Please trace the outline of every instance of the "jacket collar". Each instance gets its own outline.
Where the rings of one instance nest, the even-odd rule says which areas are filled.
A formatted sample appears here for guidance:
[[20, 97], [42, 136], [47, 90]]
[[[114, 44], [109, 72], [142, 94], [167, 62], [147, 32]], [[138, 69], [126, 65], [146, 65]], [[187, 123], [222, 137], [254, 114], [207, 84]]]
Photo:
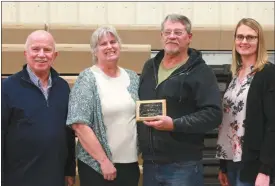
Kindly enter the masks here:
[[[190, 69], [197, 65], [201, 63], [205, 63], [205, 62], [202, 58], [202, 54], [201, 52], [197, 50], [192, 48], [188, 48], [188, 52], [189, 58], [186, 63], [177, 70], [175, 71], [182, 71], [184, 69]], [[154, 57], [154, 66], [157, 70], [158, 69], [161, 62], [164, 56], [164, 50], [159, 51], [161, 52], [156, 53], [158, 54]]]
[[[30, 76], [29, 78], [29, 74], [27, 70], [27, 65], [26, 63], [23, 67], [22, 72], [21, 70], [22, 74], [21, 72], [22, 76], [21, 74], [22, 79], [29, 81], [31, 81]], [[52, 84], [58, 79], [59, 75], [56, 70], [51, 67], [50, 69], [50, 73], [52, 81]]]

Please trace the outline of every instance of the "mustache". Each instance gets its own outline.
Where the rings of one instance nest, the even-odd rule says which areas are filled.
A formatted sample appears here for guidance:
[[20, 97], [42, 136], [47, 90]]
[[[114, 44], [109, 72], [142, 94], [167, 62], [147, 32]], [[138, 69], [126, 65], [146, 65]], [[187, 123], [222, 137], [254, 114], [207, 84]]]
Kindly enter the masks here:
[[49, 60], [45, 59], [42, 59], [38, 58], [33, 60], [36, 62], [47, 62]]
[[169, 41], [167, 41], [166, 44], [179, 44], [177, 42]]

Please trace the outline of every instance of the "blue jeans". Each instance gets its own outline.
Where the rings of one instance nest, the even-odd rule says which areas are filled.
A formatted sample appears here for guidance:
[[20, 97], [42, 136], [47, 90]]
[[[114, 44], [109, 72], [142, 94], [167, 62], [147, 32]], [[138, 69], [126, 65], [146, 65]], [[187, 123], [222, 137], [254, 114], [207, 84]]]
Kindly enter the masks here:
[[163, 164], [159, 164], [151, 162], [145, 161], [143, 165], [143, 186], [203, 186], [204, 184], [203, 173], [203, 166], [201, 162], [194, 161], [180, 162], [171, 163]]
[[227, 161], [227, 173], [228, 181], [230, 186], [253, 186], [256, 184], [254, 183], [242, 182], [240, 179], [240, 171], [242, 167], [242, 164], [239, 162]]

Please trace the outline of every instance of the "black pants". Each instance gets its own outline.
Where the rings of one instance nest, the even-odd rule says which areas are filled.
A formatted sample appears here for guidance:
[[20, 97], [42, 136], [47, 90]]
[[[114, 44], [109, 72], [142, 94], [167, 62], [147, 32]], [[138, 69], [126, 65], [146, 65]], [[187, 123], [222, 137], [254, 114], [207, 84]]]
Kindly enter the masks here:
[[133, 163], [127, 163], [123, 164], [119, 163], [115, 164], [115, 167], [117, 171], [117, 176], [115, 180], [113, 181], [109, 181], [104, 179], [103, 175], [102, 175], [97, 172], [92, 168], [83, 162], [79, 160], [78, 161], [78, 169], [80, 182], [80, 186], [138, 186], [139, 179], [140, 175], [139, 167], [137, 162]]

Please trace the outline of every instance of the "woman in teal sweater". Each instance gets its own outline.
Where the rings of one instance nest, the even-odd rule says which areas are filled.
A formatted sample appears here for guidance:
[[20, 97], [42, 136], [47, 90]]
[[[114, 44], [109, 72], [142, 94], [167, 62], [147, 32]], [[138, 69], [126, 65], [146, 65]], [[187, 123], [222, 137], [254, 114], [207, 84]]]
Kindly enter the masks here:
[[71, 126], [75, 131], [78, 138], [77, 151], [79, 178], [80, 177], [80, 186], [102, 186], [107, 184], [111, 186], [137, 186], [139, 178], [137, 139], [135, 112], [135, 101], [138, 100], [138, 92], [139, 77], [135, 72], [119, 67], [118, 64], [121, 46], [121, 42], [116, 30], [112, 27], [99, 27], [93, 34], [91, 38], [91, 47], [95, 64], [81, 72], [70, 94], [67, 124]]

